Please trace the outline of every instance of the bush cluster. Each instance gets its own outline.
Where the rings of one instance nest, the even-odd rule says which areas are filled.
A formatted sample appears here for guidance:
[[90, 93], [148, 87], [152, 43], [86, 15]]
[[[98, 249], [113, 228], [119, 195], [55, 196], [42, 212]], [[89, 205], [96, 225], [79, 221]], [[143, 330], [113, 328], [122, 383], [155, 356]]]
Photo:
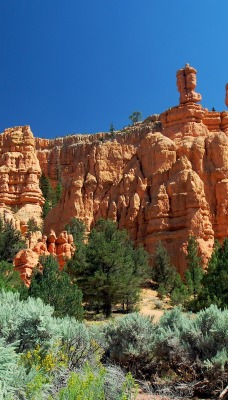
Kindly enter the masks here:
[[106, 317], [110, 316], [113, 308], [117, 304], [121, 307], [123, 311], [129, 312], [134, 308], [139, 298], [140, 285], [148, 274], [148, 253], [141, 247], [135, 247], [126, 230], [119, 230], [117, 223], [110, 220], [106, 220], [100, 219], [90, 233], [88, 237], [88, 242], [86, 245], [83, 240], [84, 236], [83, 227], [77, 220], [73, 219], [66, 229], [73, 235], [76, 247], [76, 251], [73, 257], [68, 261], [67, 270], [72, 278], [83, 292], [83, 298], [88, 309], [96, 310], [98, 313], [101, 309]]
[[[215, 395], [221, 392], [228, 378], [228, 310], [221, 311], [217, 306], [213, 305], [195, 315], [184, 313], [179, 307], [166, 312], [157, 324], [153, 323], [149, 317], [145, 317], [138, 314], [132, 314], [109, 323], [100, 329], [101, 342], [105, 345], [105, 357], [110, 361], [116, 363], [126, 370], [130, 370], [140, 379], [147, 377], [152, 383], [152, 387], [158, 380], [157, 387], [158, 393], [162, 393], [164, 387], [171, 390], [175, 387], [175, 395], [184, 397], [204, 394]], [[95, 337], [99, 337], [97, 331]]]
[[196, 314], [184, 313], [179, 307], [166, 312], [156, 325], [152, 319], [135, 313], [124, 316], [99, 325], [88, 326], [72, 317], [55, 318], [53, 307], [44, 304], [41, 299], [30, 298], [21, 301], [18, 293], [1, 291], [0, 293], [0, 386], [3, 399], [64, 399], [94, 399], [122, 400], [134, 398], [137, 392], [135, 383], [130, 373], [137, 379], [146, 379], [151, 382], [151, 390], [161, 393], [170, 389], [176, 396], [205, 395], [205, 388], [208, 395], [216, 397], [228, 379], [228, 311], [219, 309], [215, 304]]
[[[13, 400], [26, 399], [30, 400], [45, 399], [80, 399], [85, 400], [89, 399], [130, 400], [136, 391], [136, 387], [131, 375], [125, 375], [119, 367], [101, 366], [102, 348], [95, 339], [93, 333], [82, 323], [70, 317], [60, 318], [53, 317], [54, 311], [53, 307], [44, 304], [41, 299], [28, 298], [27, 300], [20, 300], [18, 293], [0, 291], [0, 387], [2, 399]], [[107, 395], [107, 387], [111, 388]]]

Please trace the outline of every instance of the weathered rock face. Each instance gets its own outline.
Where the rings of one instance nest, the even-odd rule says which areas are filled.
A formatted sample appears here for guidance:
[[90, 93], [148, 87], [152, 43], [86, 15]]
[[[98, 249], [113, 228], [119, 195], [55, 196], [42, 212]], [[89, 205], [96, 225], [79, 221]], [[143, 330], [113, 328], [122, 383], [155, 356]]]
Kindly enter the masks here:
[[41, 172], [40, 165], [36, 155], [35, 146], [35, 141], [33, 135], [28, 126], [23, 127], [18, 127], [7, 129], [0, 136], [0, 213], [5, 221], [12, 221], [17, 227], [23, 229], [23, 227], [30, 218], [34, 218], [39, 224], [41, 221], [42, 206], [44, 201], [39, 185], [39, 179]]
[[42, 236], [40, 232], [39, 238], [35, 240], [35, 244], [34, 246], [33, 233], [30, 237], [28, 243], [28, 248], [24, 250], [19, 251], [16, 256], [14, 260], [15, 269], [19, 272], [21, 277], [27, 286], [30, 286], [31, 277], [33, 269], [38, 266], [42, 269], [42, 265], [39, 264], [39, 257], [42, 255], [52, 255], [57, 258], [60, 267], [60, 271], [65, 266], [66, 260], [71, 258], [75, 251], [75, 247], [73, 243], [73, 237], [65, 231], [61, 232], [58, 238], [52, 229], [48, 236]]
[[192, 102], [198, 102], [202, 99], [201, 95], [195, 92], [194, 91], [194, 90], [196, 86], [196, 70], [188, 64], [186, 64], [185, 68], [183, 68], [177, 71], [177, 86], [178, 90], [180, 93], [180, 104], [182, 104]]
[[157, 240], [162, 240], [169, 251], [176, 267], [183, 273], [185, 266], [186, 245], [189, 235], [196, 235], [205, 261], [211, 254], [214, 238], [222, 239], [228, 235], [228, 112], [211, 112], [197, 104], [202, 95], [195, 93], [196, 81], [196, 70], [188, 65], [177, 72], [178, 89], [180, 93], [180, 105], [167, 110], [159, 116], [151, 116], [142, 123], [138, 123], [112, 135], [107, 133], [102, 133], [95, 135], [77, 135], [53, 140], [35, 139], [36, 154], [42, 171], [49, 176], [54, 186], [61, 174], [64, 190], [60, 202], [49, 214], [45, 222], [45, 233], [53, 229], [59, 234], [72, 217], [77, 217], [85, 221], [89, 230], [99, 218], [110, 218], [119, 222], [120, 227], [128, 229], [133, 239], [144, 244], [147, 250], [152, 253]]

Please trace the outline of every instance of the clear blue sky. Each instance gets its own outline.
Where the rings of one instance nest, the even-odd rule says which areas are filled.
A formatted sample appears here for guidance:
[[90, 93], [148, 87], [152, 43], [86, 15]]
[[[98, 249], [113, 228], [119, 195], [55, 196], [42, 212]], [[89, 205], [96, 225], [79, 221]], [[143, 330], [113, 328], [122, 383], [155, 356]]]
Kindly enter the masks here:
[[130, 123], [128, 118], [132, 111], [138, 110], [142, 112], [144, 118], [155, 113], [159, 113], [177, 104], [179, 96], [176, 87], [176, 70], [183, 67], [187, 61], [198, 70], [198, 80], [197, 91], [203, 95], [202, 105], [210, 109], [224, 110], [225, 85], [228, 79], [228, 0], [194, 0], [190, 1], [178, 0], [12, 0], [0, 0], [0, 132], [11, 126], [29, 124], [35, 136], [52, 138], [72, 133], [92, 133], [109, 130], [111, 121], [117, 130]]

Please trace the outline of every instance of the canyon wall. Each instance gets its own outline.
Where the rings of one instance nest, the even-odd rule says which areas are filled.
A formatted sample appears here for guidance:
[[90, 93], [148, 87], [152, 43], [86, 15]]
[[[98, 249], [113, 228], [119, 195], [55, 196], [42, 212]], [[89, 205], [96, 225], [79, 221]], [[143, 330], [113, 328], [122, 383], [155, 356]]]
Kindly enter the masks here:
[[[198, 239], [202, 255], [205, 261], [210, 256], [215, 238], [221, 240], [228, 235], [228, 111], [218, 112], [210, 111], [197, 104], [201, 99], [201, 94], [195, 93], [196, 79], [196, 70], [187, 65], [177, 73], [177, 86], [180, 93], [180, 104], [158, 115], [150, 116], [146, 120], [112, 133], [101, 133], [94, 135], [74, 135], [52, 140], [35, 138], [34, 147], [30, 149], [36, 163], [36, 176], [40, 175], [40, 169], [48, 176], [54, 187], [60, 178], [63, 185], [62, 198], [55, 208], [51, 210], [46, 219], [44, 228], [47, 235], [52, 228], [58, 235], [73, 216], [84, 220], [89, 230], [99, 218], [110, 218], [119, 222], [120, 228], [126, 228], [135, 241], [143, 244], [151, 254], [157, 241], [161, 240], [168, 250], [174, 263], [181, 273], [185, 267], [186, 245], [189, 235], [195, 235]], [[18, 190], [19, 207], [24, 208], [23, 198], [29, 200], [29, 195], [33, 199], [30, 203], [32, 207], [41, 207], [42, 198], [34, 181], [33, 192], [26, 189]], [[2, 134], [17, 137], [18, 127]], [[22, 186], [27, 187], [29, 174], [28, 169]], [[1, 155], [4, 159], [5, 150], [12, 152], [17, 150], [9, 150], [4, 144]], [[6, 207], [11, 207], [11, 203], [5, 199], [8, 195], [3, 198]]]

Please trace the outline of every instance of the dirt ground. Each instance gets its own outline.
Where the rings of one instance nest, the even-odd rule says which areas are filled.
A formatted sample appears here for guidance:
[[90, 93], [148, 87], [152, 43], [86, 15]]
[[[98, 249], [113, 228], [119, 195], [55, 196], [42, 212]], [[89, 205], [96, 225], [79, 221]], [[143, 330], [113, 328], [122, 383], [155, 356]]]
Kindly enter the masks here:
[[160, 300], [157, 295], [156, 291], [149, 288], [143, 288], [141, 292], [141, 299], [139, 305], [139, 310], [140, 314], [154, 317], [154, 322], [158, 322], [161, 317], [164, 313], [164, 309], [165, 310], [170, 308], [169, 300], [168, 299]]
[[[158, 298], [157, 293], [156, 291], [149, 288], [144, 288], [141, 292], [141, 299], [139, 305], [139, 310], [140, 314], [153, 317], [154, 322], [158, 322], [161, 317], [164, 313], [164, 310], [170, 308], [169, 302], [167, 298], [163, 301], [162, 301]], [[143, 393], [139, 393], [139, 394], [136, 399], [137, 400], [171, 400], [166, 397], [164, 397], [153, 395]], [[157, 308], [160, 307], [162, 308]]]

